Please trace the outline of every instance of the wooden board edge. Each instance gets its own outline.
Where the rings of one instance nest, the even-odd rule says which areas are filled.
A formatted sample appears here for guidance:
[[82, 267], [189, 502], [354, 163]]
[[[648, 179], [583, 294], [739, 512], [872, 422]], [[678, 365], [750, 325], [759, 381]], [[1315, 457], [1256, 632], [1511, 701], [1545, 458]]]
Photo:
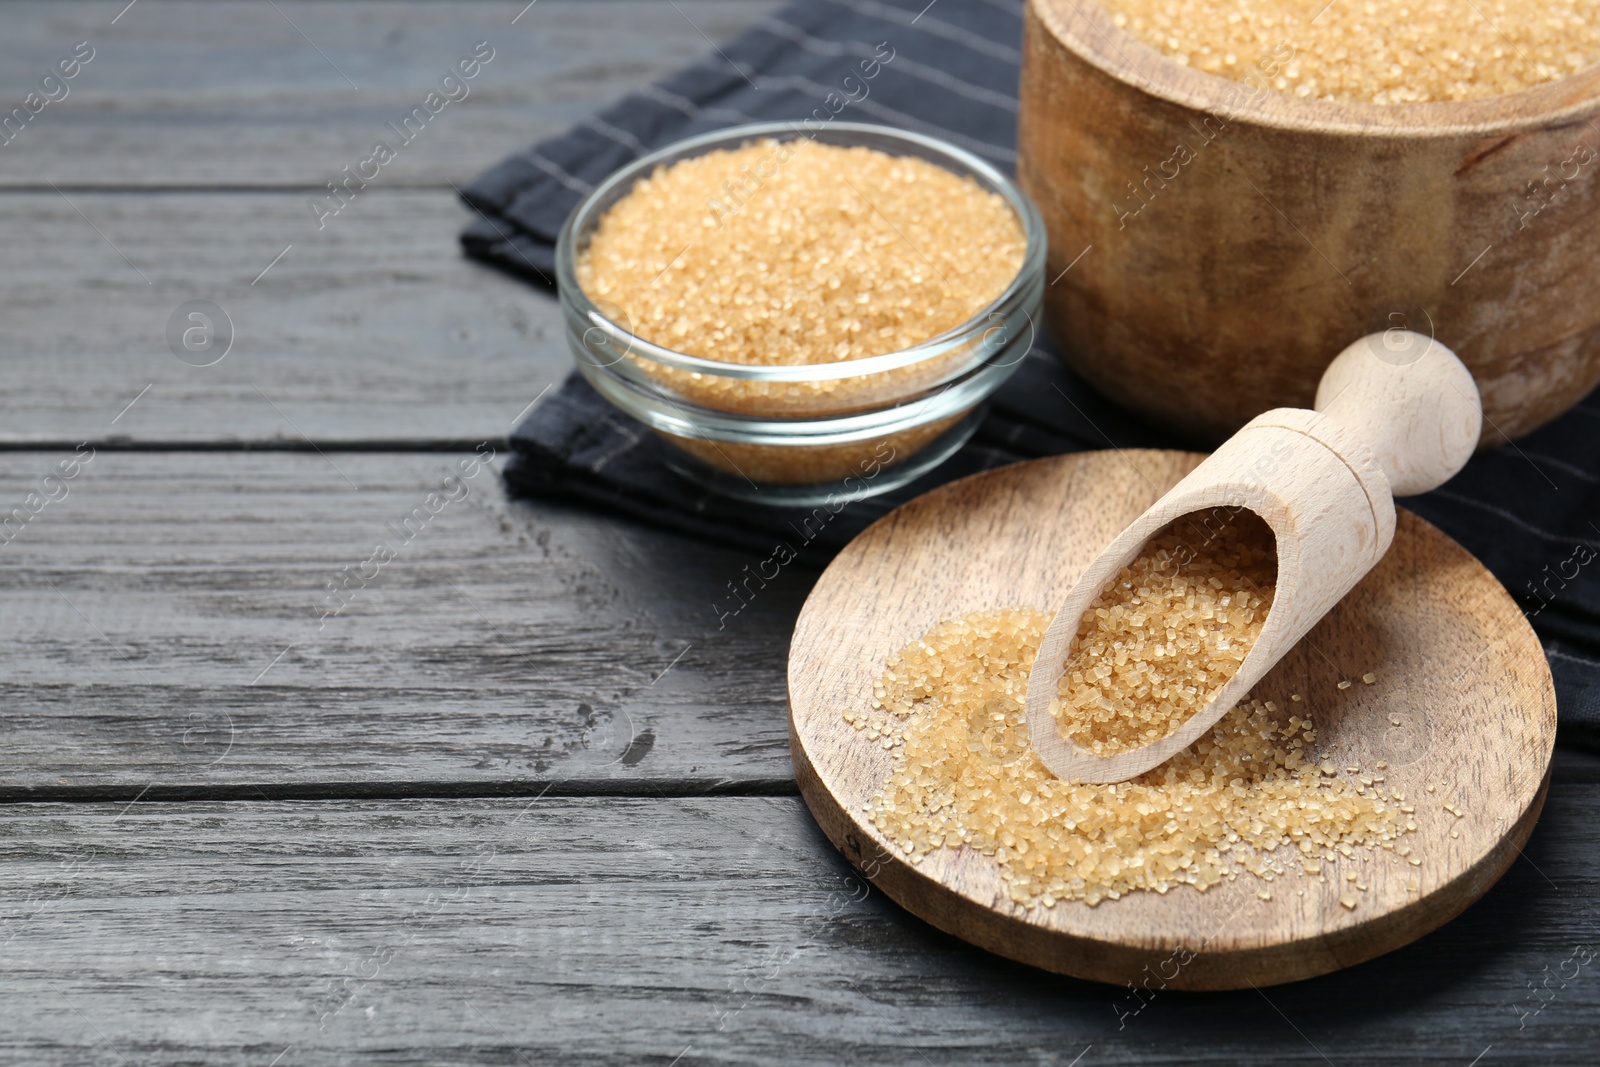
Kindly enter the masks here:
[[801, 795], [819, 827], [852, 867], [904, 910], [944, 932], [1007, 959], [1047, 971], [1119, 986], [1148, 976], [1147, 968], [1158, 969], [1185, 953], [1190, 957], [1161, 988], [1190, 991], [1223, 991], [1294, 982], [1353, 966], [1403, 947], [1455, 919], [1505, 875], [1524, 848], [1543, 809], [1551, 779], [1550, 764], [1529, 805], [1497, 847], [1477, 863], [1428, 896], [1368, 924], [1263, 949], [1208, 950], [1176, 943], [1152, 947], [1114, 944], [1064, 933], [1051, 933], [1014, 916], [1005, 915], [964, 898], [872, 839], [861, 841], [841, 805], [819, 779], [799, 739], [790, 716], [791, 757]]
[[[1555, 735], [1554, 681], [1544, 660], [1544, 705], [1536, 713], [1548, 723], [1541, 782], [1512, 826], [1487, 854], [1447, 883], [1406, 906], [1370, 922], [1269, 947], [1199, 948], [1175, 942], [1156, 945], [1118, 944], [1042, 928], [967, 899], [898, 856], [873, 834], [866, 840], [816, 772], [797, 730], [792, 692], [787, 692], [790, 751], [797, 786], [816, 823], [851, 865], [901, 907], [940, 930], [1000, 956], [1047, 971], [1117, 985], [1144, 978], [1181, 954], [1190, 956], [1162, 988], [1196, 991], [1222, 991], [1299, 981], [1356, 965], [1405, 946], [1455, 919], [1505, 875], [1524, 848], [1543, 809], [1551, 780]], [[1456, 541], [1424, 518], [1411, 513], [1408, 517], [1455, 545]], [[1470, 551], [1465, 554], [1502, 593], [1505, 588]], [[898, 508], [872, 525], [896, 521]], [[939, 492], [968, 479], [964, 478], [940, 487]], [[1529, 626], [1527, 636], [1538, 643]]]

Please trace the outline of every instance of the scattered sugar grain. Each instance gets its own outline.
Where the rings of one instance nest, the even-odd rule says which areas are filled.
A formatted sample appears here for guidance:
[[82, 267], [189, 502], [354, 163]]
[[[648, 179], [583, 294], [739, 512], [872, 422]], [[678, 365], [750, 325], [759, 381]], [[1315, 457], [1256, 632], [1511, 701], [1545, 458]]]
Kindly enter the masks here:
[[853, 727], [863, 731], [869, 723], [892, 742], [892, 768], [868, 803], [869, 820], [914, 864], [941, 849], [970, 848], [994, 859], [1015, 903], [1049, 907], [1062, 900], [1095, 903], [1139, 890], [1164, 893], [1184, 884], [1201, 891], [1247, 872], [1266, 879], [1298, 863], [1307, 874], [1320, 872], [1320, 860], [1393, 846], [1403, 833], [1398, 814], [1378, 796], [1360, 797], [1346, 780], [1324, 776], [1307, 751], [1304, 715], [1268, 712], [1261, 702], [1249, 699], [1229, 712], [1199, 741], [1161, 766], [1128, 782], [1113, 784], [1070, 783], [1053, 777], [1028, 744], [1023, 707], [1027, 680], [1048, 616], [1029, 608], [976, 613], [941, 623], [888, 661], [867, 709], [852, 709]]

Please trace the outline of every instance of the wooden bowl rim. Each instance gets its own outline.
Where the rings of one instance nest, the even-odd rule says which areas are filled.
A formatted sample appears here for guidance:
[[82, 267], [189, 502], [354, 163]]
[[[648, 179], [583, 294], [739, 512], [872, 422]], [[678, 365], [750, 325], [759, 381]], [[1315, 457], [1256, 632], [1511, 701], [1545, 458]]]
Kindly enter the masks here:
[[1187, 67], [1171, 60], [1115, 24], [1109, 11], [1096, 0], [1026, 0], [1028, 9], [1061, 45], [1088, 64], [1125, 85], [1155, 99], [1261, 127], [1324, 135], [1369, 136], [1379, 133], [1422, 139], [1445, 137], [1511, 135], [1527, 129], [1588, 124], [1600, 107], [1600, 62], [1559, 79], [1512, 93], [1462, 101], [1396, 104], [1308, 99], [1268, 89], [1253, 99], [1239, 94], [1242, 82]]

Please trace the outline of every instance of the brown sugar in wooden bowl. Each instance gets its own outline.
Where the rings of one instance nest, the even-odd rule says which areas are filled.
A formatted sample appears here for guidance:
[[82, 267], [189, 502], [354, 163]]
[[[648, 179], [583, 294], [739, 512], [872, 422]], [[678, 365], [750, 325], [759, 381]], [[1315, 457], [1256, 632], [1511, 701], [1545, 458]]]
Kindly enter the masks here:
[[1045, 314], [1048, 332], [1073, 368], [1117, 402], [1201, 440], [1219, 440], [1265, 409], [1309, 405], [1329, 353], [1368, 333], [1400, 326], [1433, 336], [1458, 353], [1475, 376], [1484, 404], [1483, 446], [1527, 433], [1570, 408], [1600, 381], [1600, 66], [1509, 95], [1436, 103], [1380, 104], [1306, 99], [1271, 89], [1263, 75], [1230, 80], [1179, 65], [1118, 28], [1099, 4], [1074, 0], [1027, 0], [1019, 121], [1019, 182], [1038, 205], [1050, 239]]

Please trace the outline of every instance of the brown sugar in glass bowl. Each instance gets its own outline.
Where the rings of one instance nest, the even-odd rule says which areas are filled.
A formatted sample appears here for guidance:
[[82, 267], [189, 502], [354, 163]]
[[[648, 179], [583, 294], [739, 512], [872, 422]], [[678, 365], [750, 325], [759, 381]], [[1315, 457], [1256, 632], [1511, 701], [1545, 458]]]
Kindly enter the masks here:
[[673, 469], [719, 492], [765, 503], [810, 506], [892, 490], [940, 463], [969, 437], [989, 398], [1031, 348], [1043, 287], [1044, 243], [1037, 212], [1004, 176], [972, 155], [932, 138], [882, 127], [837, 122], [815, 131], [797, 124], [773, 123], [726, 130], [681, 142], [628, 165], [592, 193], [570, 216], [557, 248], [558, 285], [578, 369], [600, 394], [666, 440]]
[[[644, 177], [603, 215], [578, 259], [579, 282], [592, 299], [618, 304], [638, 335], [701, 358], [756, 365], [794, 365], [839, 362], [905, 349], [961, 325], [999, 296], [1021, 266], [1026, 241], [1020, 222], [1003, 198], [933, 163], [864, 147], [762, 139], [679, 160]], [[753, 404], [781, 411], [807, 398], [751, 394], [749, 387], [679, 375], [675, 384], [711, 406], [743, 411]], [[810, 389], [831, 409], [842, 401]]]
[[[1218, 441], [1265, 409], [1310, 405], [1328, 354], [1367, 334], [1401, 326], [1436, 338], [1461, 356], [1483, 394], [1485, 446], [1527, 433], [1570, 408], [1600, 381], [1600, 274], [1592, 262], [1600, 221], [1600, 68], [1592, 65], [1519, 91], [1460, 100], [1385, 103], [1295, 95], [1288, 67], [1312, 53], [1316, 39], [1283, 37], [1255, 55], [1233, 53], [1246, 68], [1227, 78], [1182, 64], [1119, 27], [1105, 6], [1073, 0], [1027, 0], [1019, 116], [1018, 182], [1040, 206], [1050, 240], [1052, 273], [1083, 257], [1048, 293], [1046, 327], [1069, 364], [1115, 401], [1201, 441]], [[1317, 22], [1363, 17], [1364, 7], [1334, 5]]]

